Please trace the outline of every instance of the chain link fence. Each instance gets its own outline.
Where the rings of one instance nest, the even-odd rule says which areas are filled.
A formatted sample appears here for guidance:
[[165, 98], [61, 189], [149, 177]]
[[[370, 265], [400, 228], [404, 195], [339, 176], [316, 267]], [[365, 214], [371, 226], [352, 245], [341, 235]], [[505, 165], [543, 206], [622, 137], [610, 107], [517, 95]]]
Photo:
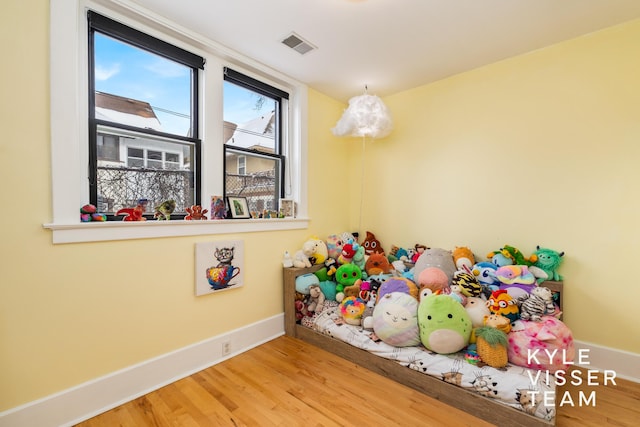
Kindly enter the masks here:
[[276, 180], [276, 175], [274, 170], [267, 170], [244, 175], [238, 174], [226, 173], [226, 195], [234, 197], [245, 197], [252, 216], [258, 216], [264, 213], [264, 211], [278, 211], [278, 202]]
[[[98, 212], [114, 215], [119, 209], [133, 207], [137, 205], [139, 199], [148, 199], [146, 214], [153, 214], [156, 206], [167, 200], [172, 199], [176, 201], [175, 214], [186, 213], [185, 208], [194, 204], [193, 171], [111, 167], [98, 167]], [[226, 173], [226, 195], [234, 197], [245, 197], [252, 216], [259, 216], [266, 211], [278, 211], [278, 201], [275, 170], [268, 170], [245, 175]], [[207, 203], [203, 201], [203, 207], [208, 208]]]
[[194, 204], [194, 175], [192, 171], [115, 167], [98, 167], [98, 211], [109, 214], [115, 214], [119, 209], [137, 206], [139, 199], [148, 198], [147, 213], [153, 214], [156, 206], [169, 199], [175, 200], [176, 206], [174, 213], [186, 213], [185, 208]]

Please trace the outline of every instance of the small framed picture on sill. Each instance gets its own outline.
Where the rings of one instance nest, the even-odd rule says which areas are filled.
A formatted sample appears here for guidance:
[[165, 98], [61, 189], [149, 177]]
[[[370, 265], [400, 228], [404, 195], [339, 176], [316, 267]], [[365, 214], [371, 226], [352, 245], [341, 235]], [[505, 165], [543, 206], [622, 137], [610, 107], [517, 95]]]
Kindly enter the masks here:
[[230, 214], [231, 218], [237, 219], [246, 218], [251, 218], [246, 197], [227, 197], [228, 207]]
[[294, 218], [295, 216], [295, 204], [294, 200], [288, 199], [280, 199], [280, 212], [284, 218]]

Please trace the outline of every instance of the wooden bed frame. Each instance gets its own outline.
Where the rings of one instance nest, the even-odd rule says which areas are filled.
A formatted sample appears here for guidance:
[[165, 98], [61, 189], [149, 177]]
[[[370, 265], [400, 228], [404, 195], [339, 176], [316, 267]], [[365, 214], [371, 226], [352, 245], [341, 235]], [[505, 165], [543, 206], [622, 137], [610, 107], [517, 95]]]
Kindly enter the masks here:
[[[311, 273], [321, 269], [321, 264], [307, 268], [283, 268], [284, 295], [285, 335], [307, 342], [355, 363], [363, 367], [414, 389], [424, 394], [499, 426], [509, 426], [516, 425], [531, 427], [547, 427], [555, 425], [555, 421], [548, 421], [496, 402], [491, 399], [448, 383], [436, 378], [405, 367], [392, 360], [384, 359], [366, 351], [352, 346], [341, 341], [314, 331], [297, 323], [295, 315], [295, 278], [303, 274]], [[547, 281], [542, 284], [561, 296], [562, 282], [551, 282]], [[557, 301], [561, 308], [561, 297]]]

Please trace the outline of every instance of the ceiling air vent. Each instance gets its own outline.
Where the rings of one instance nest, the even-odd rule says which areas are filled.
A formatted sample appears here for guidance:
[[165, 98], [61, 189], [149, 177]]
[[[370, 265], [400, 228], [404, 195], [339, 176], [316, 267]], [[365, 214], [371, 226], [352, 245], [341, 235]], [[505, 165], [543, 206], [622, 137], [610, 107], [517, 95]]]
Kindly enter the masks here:
[[298, 35], [294, 33], [292, 33], [282, 41], [283, 44], [291, 48], [299, 53], [303, 55], [312, 50], [317, 48], [311, 44], [303, 39]]

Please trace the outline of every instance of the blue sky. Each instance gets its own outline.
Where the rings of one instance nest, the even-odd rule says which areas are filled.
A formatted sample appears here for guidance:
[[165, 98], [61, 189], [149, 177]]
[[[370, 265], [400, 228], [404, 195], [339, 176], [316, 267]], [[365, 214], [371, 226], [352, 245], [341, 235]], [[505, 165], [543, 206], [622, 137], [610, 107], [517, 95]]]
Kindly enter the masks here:
[[[96, 33], [95, 42], [96, 61], [95, 68], [96, 90], [116, 95], [147, 102], [154, 108], [164, 131], [186, 136], [188, 129], [188, 118], [190, 101], [188, 97], [190, 85], [190, 75], [189, 68], [150, 53]], [[249, 91], [225, 82], [224, 101], [224, 120], [240, 124], [248, 121], [268, 111], [255, 110], [257, 96]], [[265, 105], [264, 110], [270, 110], [273, 106]]]

